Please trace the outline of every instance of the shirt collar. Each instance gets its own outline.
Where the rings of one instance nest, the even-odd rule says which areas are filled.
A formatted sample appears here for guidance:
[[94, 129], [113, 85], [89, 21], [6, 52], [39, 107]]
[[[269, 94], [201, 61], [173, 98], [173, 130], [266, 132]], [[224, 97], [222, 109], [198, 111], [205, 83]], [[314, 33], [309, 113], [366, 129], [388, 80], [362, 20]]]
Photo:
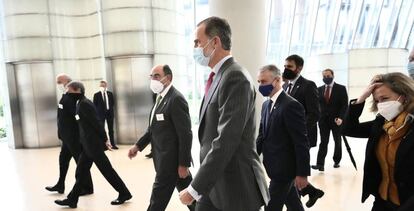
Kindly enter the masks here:
[[167, 94], [170, 89], [172, 85], [172, 83], [166, 87], [159, 95], [161, 95], [162, 98], [164, 98], [166, 94]]
[[232, 58], [232, 55], [227, 55], [227, 56], [223, 58], [213, 67], [212, 72], [214, 72], [216, 75], [224, 63], [226, 61], [230, 58]]
[[284, 89], [280, 89], [279, 91], [274, 94], [274, 95], [270, 97], [270, 101], [271, 99], [274, 104], [278, 98], [283, 90]]

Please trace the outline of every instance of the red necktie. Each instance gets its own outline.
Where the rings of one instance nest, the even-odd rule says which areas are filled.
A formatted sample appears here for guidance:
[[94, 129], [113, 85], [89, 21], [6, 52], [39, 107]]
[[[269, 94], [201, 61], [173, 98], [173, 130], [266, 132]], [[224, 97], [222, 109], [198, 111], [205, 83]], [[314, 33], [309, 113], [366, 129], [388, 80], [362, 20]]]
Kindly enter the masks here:
[[326, 87], [325, 91], [324, 96], [326, 103], [328, 103], [330, 98], [330, 86], [326, 86]]
[[208, 92], [209, 89], [213, 81], [213, 78], [215, 74], [214, 72], [211, 72], [207, 81], [207, 83], [205, 89], [205, 96], [207, 96]]

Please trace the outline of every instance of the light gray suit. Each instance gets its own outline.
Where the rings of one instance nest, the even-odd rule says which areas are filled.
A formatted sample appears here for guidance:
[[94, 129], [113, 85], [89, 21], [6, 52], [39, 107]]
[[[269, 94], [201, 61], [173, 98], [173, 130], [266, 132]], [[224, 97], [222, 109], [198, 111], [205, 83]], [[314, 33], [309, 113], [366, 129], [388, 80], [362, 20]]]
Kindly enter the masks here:
[[[191, 185], [197, 192], [203, 196], [201, 200], [197, 204], [197, 210], [248, 211], [259, 210], [259, 208], [269, 201], [269, 195], [264, 175], [255, 146], [255, 130], [256, 126], [255, 111], [255, 101], [256, 93], [250, 76], [248, 72], [230, 57], [222, 66], [215, 77], [207, 95], [204, 99], [200, 113], [200, 124], [198, 133], [200, 142], [200, 159], [201, 165], [199, 170]], [[207, 202], [210, 203], [216, 208], [206, 208], [202, 204]]]

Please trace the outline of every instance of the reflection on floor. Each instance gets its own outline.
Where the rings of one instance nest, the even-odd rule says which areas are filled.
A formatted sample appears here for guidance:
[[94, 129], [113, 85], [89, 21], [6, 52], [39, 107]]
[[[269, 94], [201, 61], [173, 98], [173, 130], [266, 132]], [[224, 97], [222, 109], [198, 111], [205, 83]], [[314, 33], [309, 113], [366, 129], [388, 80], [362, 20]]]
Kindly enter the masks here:
[[[58, 175], [58, 160], [59, 148], [20, 150], [9, 150], [6, 144], [0, 144], [0, 211], [45, 211], [62, 209], [54, 204], [53, 200], [64, 198], [64, 195], [50, 193], [43, 189], [47, 185], [53, 185]], [[114, 167], [130, 189], [134, 199], [122, 206], [110, 206], [110, 201], [116, 198], [117, 194], [105, 180], [94, 165], [92, 171], [95, 188], [95, 194], [80, 198], [77, 210], [90, 211], [102, 211], [123, 210], [144, 211], [148, 206], [154, 174], [152, 160], [147, 159], [143, 156], [149, 151], [145, 151], [132, 161], [127, 158], [127, 151], [130, 146], [120, 146], [120, 150], [106, 153]], [[350, 143], [357, 161], [359, 170], [356, 172], [349, 159], [347, 152], [343, 148], [343, 160], [339, 169], [333, 169], [332, 152], [333, 148], [330, 144], [324, 173], [312, 170], [312, 176], [310, 180], [314, 186], [321, 188], [325, 191], [325, 195], [314, 207], [305, 210], [328, 211], [370, 210], [372, 203], [372, 197], [364, 205], [360, 201], [363, 155], [366, 141], [350, 139]], [[179, 202], [177, 192], [175, 192], [166, 211], [179, 211], [188, 210]], [[75, 166], [72, 162], [67, 177], [65, 195], [69, 192], [74, 182], [74, 174]], [[311, 149], [312, 158], [316, 157], [317, 149]], [[192, 150], [194, 154], [198, 149], [196, 143]], [[302, 202], [306, 202], [307, 198], [303, 198]]]

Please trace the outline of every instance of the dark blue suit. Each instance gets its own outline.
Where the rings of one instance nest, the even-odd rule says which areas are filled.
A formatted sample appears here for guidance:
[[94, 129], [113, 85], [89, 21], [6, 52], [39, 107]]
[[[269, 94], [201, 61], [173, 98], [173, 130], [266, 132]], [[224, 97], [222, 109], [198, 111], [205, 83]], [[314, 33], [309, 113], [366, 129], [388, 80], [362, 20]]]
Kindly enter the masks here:
[[259, 134], [257, 141], [257, 150], [259, 154], [263, 152], [263, 162], [268, 175], [271, 180], [269, 188], [271, 199], [266, 210], [282, 210], [284, 203], [288, 208], [293, 207], [302, 207], [300, 200], [296, 191], [291, 191], [294, 187], [294, 180], [296, 176], [310, 176], [310, 167], [309, 142], [307, 136], [305, 113], [303, 106], [297, 101], [282, 91], [276, 101], [270, 114], [267, 112], [270, 100], [263, 102]]

